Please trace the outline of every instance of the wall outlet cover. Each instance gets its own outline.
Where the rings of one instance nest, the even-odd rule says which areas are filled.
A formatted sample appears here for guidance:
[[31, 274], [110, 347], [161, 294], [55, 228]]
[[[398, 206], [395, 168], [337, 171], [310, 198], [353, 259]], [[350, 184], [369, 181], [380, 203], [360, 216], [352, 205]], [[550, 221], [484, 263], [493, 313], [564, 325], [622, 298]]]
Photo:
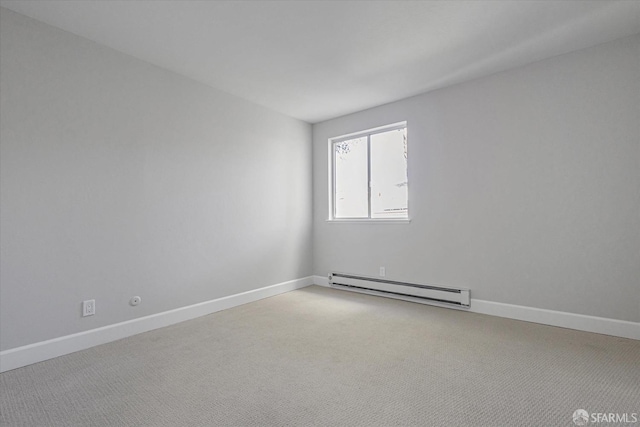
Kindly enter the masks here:
[[93, 300], [89, 300], [83, 301], [82, 308], [82, 315], [83, 317], [95, 315], [95, 300], [91, 299]]

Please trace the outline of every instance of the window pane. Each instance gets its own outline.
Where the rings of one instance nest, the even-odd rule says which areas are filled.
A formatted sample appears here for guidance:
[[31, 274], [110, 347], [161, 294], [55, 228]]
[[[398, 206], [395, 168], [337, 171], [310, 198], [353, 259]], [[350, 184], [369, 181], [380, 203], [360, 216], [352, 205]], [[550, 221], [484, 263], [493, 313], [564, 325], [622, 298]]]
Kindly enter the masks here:
[[333, 144], [335, 172], [335, 218], [364, 218], [368, 217], [367, 138], [362, 137]]
[[408, 218], [408, 206], [407, 151], [406, 128], [371, 135], [370, 141], [371, 171], [371, 218]]

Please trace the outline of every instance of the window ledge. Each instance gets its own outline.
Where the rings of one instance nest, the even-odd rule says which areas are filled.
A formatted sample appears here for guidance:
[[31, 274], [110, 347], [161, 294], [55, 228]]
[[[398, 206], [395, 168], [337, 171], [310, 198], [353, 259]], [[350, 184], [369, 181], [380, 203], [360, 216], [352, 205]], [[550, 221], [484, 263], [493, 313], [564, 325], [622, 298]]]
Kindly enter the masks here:
[[333, 223], [358, 223], [367, 224], [371, 223], [382, 224], [407, 224], [411, 222], [411, 219], [328, 219], [324, 222]]

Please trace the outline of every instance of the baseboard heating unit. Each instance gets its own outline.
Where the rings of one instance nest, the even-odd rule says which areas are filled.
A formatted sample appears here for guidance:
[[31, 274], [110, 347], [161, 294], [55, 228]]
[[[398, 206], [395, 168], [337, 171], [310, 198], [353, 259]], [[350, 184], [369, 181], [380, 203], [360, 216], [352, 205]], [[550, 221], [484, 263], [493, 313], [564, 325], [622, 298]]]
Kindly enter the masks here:
[[329, 285], [334, 288], [388, 297], [427, 304], [451, 307], [464, 308], [470, 308], [470, 290], [465, 288], [454, 288], [416, 284], [393, 281], [377, 278], [372, 278], [339, 273], [330, 273], [328, 277]]

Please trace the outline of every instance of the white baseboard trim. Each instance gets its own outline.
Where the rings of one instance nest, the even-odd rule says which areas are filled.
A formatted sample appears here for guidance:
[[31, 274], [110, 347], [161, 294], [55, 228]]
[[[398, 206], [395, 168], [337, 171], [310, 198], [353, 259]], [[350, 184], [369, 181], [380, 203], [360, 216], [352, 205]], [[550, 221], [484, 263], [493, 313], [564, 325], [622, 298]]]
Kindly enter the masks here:
[[328, 277], [326, 276], [322, 276], [314, 275], [316, 276], [312, 276], [313, 280], [313, 283], [316, 285], [327, 287], [331, 287], [330, 286], [328, 282]]
[[472, 298], [470, 310], [472, 312], [525, 321], [595, 333], [640, 340], [640, 323], [614, 319], [550, 310], [474, 299], [473, 299]]
[[[470, 307], [467, 311], [524, 321], [608, 335], [640, 340], [640, 323], [558, 311], [502, 303], [480, 300], [471, 298]], [[315, 275], [313, 279], [314, 284], [322, 286], [329, 287], [328, 278]]]
[[297, 279], [237, 294], [208, 301], [111, 325], [7, 350], [0, 352], [0, 373], [21, 367], [117, 340], [206, 315], [308, 286], [314, 283], [313, 275], [303, 278]]

